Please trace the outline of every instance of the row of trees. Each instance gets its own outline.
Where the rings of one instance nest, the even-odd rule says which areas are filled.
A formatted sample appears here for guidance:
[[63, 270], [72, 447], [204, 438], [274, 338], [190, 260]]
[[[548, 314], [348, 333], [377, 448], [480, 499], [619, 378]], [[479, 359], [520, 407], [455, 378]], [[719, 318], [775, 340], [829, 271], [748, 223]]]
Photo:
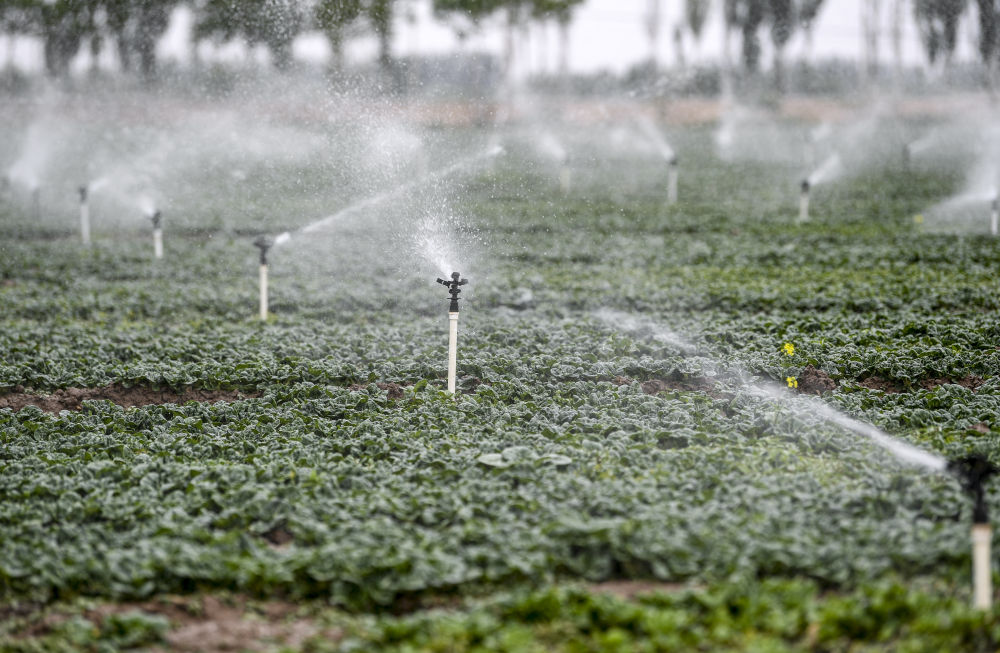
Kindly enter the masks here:
[[[379, 42], [379, 61], [383, 68], [391, 68], [393, 28], [396, 13], [408, 0], [4, 0], [0, 5], [0, 32], [15, 35], [32, 35], [43, 39], [46, 70], [53, 75], [64, 74], [74, 56], [85, 46], [96, 56], [107, 43], [114, 46], [123, 70], [137, 69], [148, 78], [156, 72], [155, 45], [166, 29], [173, 9], [180, 4], [190, 6], [195, 17], [193, 37], [196, 41], [242, 39], [252, 46], [262, 45], [268, 47], [276, 68], [286, 68], [291, 62], [291, 47], [295, 38], [305, 30], [318, 29], [326, 35], [332, 48], [334, 66], [341, 65], [344, 41], [350, 36], [366, 32], [375, 34]], [[457, 17], [456, 28], [461, 36], [489, 15], [506, 12], [510, 29], [529, 20], [556, 20], [565, 29], [569, 23], [573, 8], [584, 0], [434, 0], [434, 12], [442, 18]]]
[[[4, 0], [0, 5], [0, 30], [9, 34], [32, 34], [43, 39], [46, 67], [53, 76], [63, 74], [82, 47], [88, 47], [96, 55], [106, 44], [114, 46], [122, 67], [151, 77], [156, 71], [155, 44], [166, 30], [171, 11], [182, 2], [195, 12], [194, 38], [220, 41], [239, 39], [269, 48], [276, 66], [283, 69], [291, 63], [291, 43], [303, 30], [318, 29], [328, 37], [333, 53], [333, 67], [341, 66], [345, 39], [361, 33], [373, 33], [379, 41], [379, 62], [387, 70], [392, 67], [393, 22], [397, 11], [408, 9], [410, 0]], [[965, 12], [976, 10], [979, 24], [979, 50], [984, 62], [993, 70], [1000, 59], [1000, 0], [863, 0], [862, 28], [869, 68], [879, 66], [875, 54], [881, 29], [879, 18], [886, 7], [891, 17], [890, 34], [898, 60], [904, 6], [910, 4], [930, 62], [949, 61], [956, 48], [959, 21]], [[679, 44], [686, 30], [698, 45], [710, 10], [721, 10], [725, 22], [727, 58], [732, 33], [740, 36], [740, 58], [747, 71], [760, 68], [761, 33], [768, 31], [775, 55], [774, 70], [780, 81], [784, 48], [798, 29], [804, 33], [807, 45], [812, 41], [812, 28], [825, 0], [684, 0], [684, 24], [675, 27], [674, 40]], [[584, 0], [432, 0], [436, 16], [453, 24], [461, 39], [489, 16], [502, 16], [506, 27], [505, 63], [510, 66], [516, 30], [531, 21], [553, 21], [560, 27], [560, 68], [565, 71], [569, 26], [575, 9]], [[646, 26], [650, 38], [653, 66], [658, 48], [661, 0], [649, 0]]]

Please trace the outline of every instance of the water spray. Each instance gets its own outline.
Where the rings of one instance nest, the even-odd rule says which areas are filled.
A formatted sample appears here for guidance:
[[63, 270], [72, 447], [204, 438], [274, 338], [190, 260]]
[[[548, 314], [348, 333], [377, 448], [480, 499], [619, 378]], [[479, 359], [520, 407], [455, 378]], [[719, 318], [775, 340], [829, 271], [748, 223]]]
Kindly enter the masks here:
[[161, 259], [163, 255], [162, 228], [161, 226], [162, 220], [162, 215], [160, 211], [154, 209], [152, 213], [147, 216], [151, 221], [153, 226], [153, 233], [154, 255], [156, 259]]
[[678, 192], [678, 157], [675, 155], [668, 160], [668, 177], [667, 200], [668, 204], [674, 204], [677, 202]]
[[958, 476], [963, 488], [972, 495], [974, 502], [971, 536], [973, 551], [973, 607], [984, 611], [991, 609], [992, 599], [991, 558], [991, 530], [985, 498], [985, 482], [1000, 471], [1000, 469], [981, 454], [974, 454], [951, 461], [947, 468]]
[[998, 222], [1000, 222], [1000, 192], [999, 192], [993, 196], [991, 203], [990, 232], [992, 236], [998, 236]]
[[454, 394], [456, 387], [457, 353], [457, 341], [459, 310], [458, 297], [461, 291], [460, 286], [467, 284], [469, 280], [460, 278], [460, 273], [453, 272], [449, 281], [437, 277], [436, 282], [448, 287], [450, 295], [449, 316], [448, 374], [448, 392]]
[[809, 220], [809, 208], [811, 184], [809, 179], [803, 179], [801, 183], [799, 221], [805, 221]]
[[269, 249], [276, 243], [266, 236], [261, 236], [255, 240], [253, 244], [260, 249], [259, 282], [259, 305], [260, 319], [263, 321], [268, 319], [268, 261], [267, 256]]
[[82, 243], [85, 245], [90, 245], [90, 219], [88, 197], [88, 187], [82, 184], [78, 189], [80, 204], [80, 230]]

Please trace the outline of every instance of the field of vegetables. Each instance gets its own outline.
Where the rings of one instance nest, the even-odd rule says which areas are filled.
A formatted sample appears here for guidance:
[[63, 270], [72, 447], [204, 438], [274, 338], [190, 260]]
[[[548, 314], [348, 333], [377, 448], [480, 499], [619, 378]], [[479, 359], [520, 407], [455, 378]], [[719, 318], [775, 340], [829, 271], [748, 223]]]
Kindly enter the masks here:
[[[13, 651], [126, 649], [459, 650], [995, 650], [1000, 644], [1000, 620], [970, 610], [969, 502], [954, 478], [907, 466], [814, 410], [818, 401], [946, 458], [976, 450], [1000, 462], [1000, 340], [997, 242], [981, 229], [938, 233], [913, 218], [960, 186], [962, 152], [904, 170], [888, 156], [814, 191], [811, 221], [796, 222], [799, 168], [777, 160], [722, 161], [713, 154], [713, 126], [665, 127], [682, 158], [679, 204], [664, 205], [662, 161], [576, 133], [559, 134], [574, 151], [572, 189], [561, 192], [558, 167], [536, 156], [527, 126], [503, 129], [505, 152], [351, 214], [317, 235], [295, 237], [271, 254], [272, 319], [256, 320], [256, 235], [293, 229], [412, 179], [417, 164], [337, 159], [338, 152], [278, 158], [234, 150], [158, 160], [166, 209], [165, 258], [154, 262], [147, 223], [95, 198], [93, 246], [80, 245], [71, 193], [81, 175], [65, 174], [37, 220], [29, 203], [10, 188], [0, 204], [0, 648]], [[437, 252], [450, 256], [471, 283], [463, 292], [457, 398], [443, 392], [448, 317]], [[425, 132], [432, 170], [488, 149], [493, 133], [460, 128]], [[347, 127], [309, 125], [294, 132], [360, 150]], [[107, 124], [81, 122], [77, 152], [88, 152]], [[119, 152], [157, 140], [132, 130], [114, 141]], [[770, 381], [784, 390], [770, 399], [750, 390]], [[1, 141], [26, 125], [11, 120]], [[71, 167], [73, 152], [52, 159]]]

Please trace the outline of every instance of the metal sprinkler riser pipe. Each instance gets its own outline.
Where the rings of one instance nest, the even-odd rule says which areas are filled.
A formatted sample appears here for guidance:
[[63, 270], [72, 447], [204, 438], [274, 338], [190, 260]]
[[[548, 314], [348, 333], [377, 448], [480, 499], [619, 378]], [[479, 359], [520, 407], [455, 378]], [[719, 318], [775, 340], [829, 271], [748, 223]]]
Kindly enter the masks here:
[[811, 184], [807, 178], [801, 181], [800, 206], [799, 219], [804, 221], [809, 219], [809, 208]]
[[667, 198], [669, 204], [674, 204], [677, 202], [678, 194], [678, 157], [675, 155], [670, 158], [668, 162], [668, 181]]
[[162, 226], [161, 228], [162, 216], [160, 210], [155, 210], [149, 217], [152, 223], [153, 227], [154, 253], [155, 258], [159, 259], [163, 257]]
[[991, 543], [992, 535], [985, 498], [985, 482], [1000, 471], [998, 467], [994, 465], [983, 455], [974, 454], [949, 462], [948, 469], [957, 475], [963, 487], [974, 498], [973, 521], [971, 532], [973, 560], [973, 605], [976, 609], [985, 610], [991, 609], [992, 601]]
[[88, 189], [86, 185], [83, 185], [78, 188], [78, 192], [80, 201], [80, 220], [81, 239], [84, 245], [90, 245], [90, 226], [88, 196]]
[[459, 312], [458, 297], [461, 291], [460, 286], [467, 284], [468, 279], [461, 279], [459, 272], [453, 272], [450, 280], [438, 278], [437, 282], [448, 287], [450, 295], [449, 316], [449, 337], [447, 374], [448, 392], [454, 395], [456, 388], [457, 364], [457, 336]]
[[995, 196], [991, 203], [991, 212], [990, 231], [991, 235], [996, 236], [998, 233], [998, 223], [1000, 223], [1000, 196]]
[[259, 279], [259, 314], [261, 320], [267, 320], [269, 312], [268, 264], [267, 254], [269, 249], [274, 245], [273, 241], [265, 236], [262, 236], [254, 241], [254, 245], [259, 248], [260, 252]]

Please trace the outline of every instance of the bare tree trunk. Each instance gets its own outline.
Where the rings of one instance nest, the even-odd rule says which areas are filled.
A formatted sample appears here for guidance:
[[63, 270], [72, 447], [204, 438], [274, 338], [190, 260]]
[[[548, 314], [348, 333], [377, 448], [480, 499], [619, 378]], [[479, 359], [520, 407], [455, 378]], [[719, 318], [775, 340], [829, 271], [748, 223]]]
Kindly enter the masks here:
[[879, 38], [881, 0], [862, 0], [861, 7], [861, 27], [863, 38], [864, 53], [863, 60], [864, 67], [863, 71], [865, 79], [870, 82], [876, 78], [878, 72]]
[[570, 22], [568, 18], [558, 20], [559, 40], [559, 54], [558, 73], [563, 85], [567, 83], [569, 74], [569, 70]]
[[649, 39], [650, 53], [650, 62], [654, 71], [659, 68], [658, 59], [660, 28], [660, 0], [649, 0], [648, 11], [646, 18], [646, 28]]

